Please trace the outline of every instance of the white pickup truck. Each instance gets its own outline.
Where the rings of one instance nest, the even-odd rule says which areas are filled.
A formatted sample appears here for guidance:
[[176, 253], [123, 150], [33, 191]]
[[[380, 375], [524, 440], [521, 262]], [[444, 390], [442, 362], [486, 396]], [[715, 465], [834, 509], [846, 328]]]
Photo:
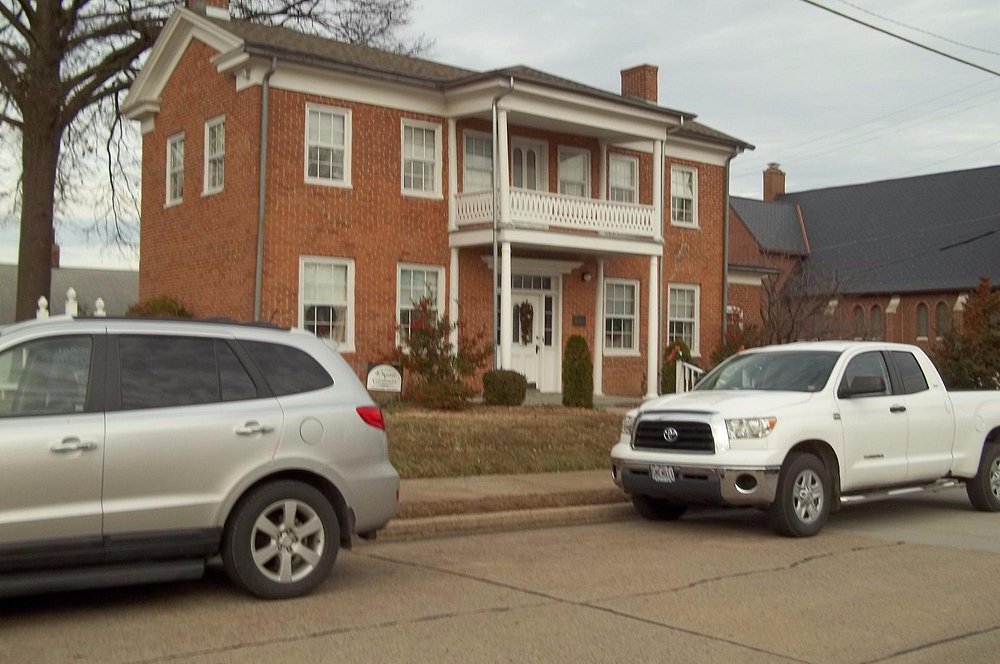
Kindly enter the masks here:
[[756, 348], [730, 358], [704, 376], [692, 392], [653, 399], [625, 415], [619, 441], [611, 450], [612, 479], [629, 494], [637, 512], [649, 519], [678, 519], [690, 504], [757, 507], [768, 510], [772, 526], [784, 536], [813, 536], [823, 527], [831, 512], [843, 504], [964, 483], [973, 506], [982, 511], [1000, 511], [1000, 392], [948, 392], [930, 359], [916, 346], [863, 342], [815, 342]]

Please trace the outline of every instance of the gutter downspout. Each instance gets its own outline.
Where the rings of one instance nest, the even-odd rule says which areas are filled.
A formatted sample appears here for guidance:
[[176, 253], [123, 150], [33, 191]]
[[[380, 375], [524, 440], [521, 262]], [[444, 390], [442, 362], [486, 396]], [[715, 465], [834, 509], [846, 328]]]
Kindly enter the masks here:
[[258, 196], [257, 236], [253, 312], [253, 321], [260, 321], [261, 317], [264, 248], [265, 210], [267, 155], [268, 123], [269, 91], [269, 82], [277, 66], [277, 56], [271, 59], [271, 64], [262, 81], [259, 176]]
[[499, 270], [500, 270], [498, 252], [498, 227], [497, 197], [499, 184], [497, 180], [498, 162], [498, 101], [514, 91], [514, 79], [512, 75], [509, 80], [509, 88], [495, 96], [492, 101], [492, 129], [493, 163], [492, 210], [492, 241], [493, 269], [491, 293], [493, 328], [492, 337], [493, 359], [493, 370], [499, 369], [498, 344], [496, 337], [496, 331], [499, 327], [499, 310], [497, 300], [497, 293]]
[[728, 332], [728, 315], [729, 289], [728, 272], [730, 229], [730, 191], [731, 161], [743, 151], [737, 149], [727, 157], [725, 169], [725, 190], [724, 213], [723, 259], [722, 308], [722, 344], [726, 343]]
[[[661, 234], [663, 238], [663, 253], [659, 262], [659, 285], [660, 289], [658, 313], [658, 330], [657, 359], [658, 378], [657, 383], [658, 392], [662, 382], [663, 355], [665, 348], [665, 304], [669, 295], [665, 282], [666, 238], [665, 230], [667, 223], [661, 218]], [[667, 156], [667, 140], [670, 135], [684, 129], [684, 116], [680, 116], [680, 121], [677, 126], [668, 128], [662, 142], [661, 154], [664, 162], [661, 175], [665, 181], [669, 173], [666, 168]], [[662, 212], [661, 217], [663, 217], [670, 213], [671, 205], [664, 205], [661, 200]], [[661, 193], [664, 197], [669, 195], [664, 185]]]

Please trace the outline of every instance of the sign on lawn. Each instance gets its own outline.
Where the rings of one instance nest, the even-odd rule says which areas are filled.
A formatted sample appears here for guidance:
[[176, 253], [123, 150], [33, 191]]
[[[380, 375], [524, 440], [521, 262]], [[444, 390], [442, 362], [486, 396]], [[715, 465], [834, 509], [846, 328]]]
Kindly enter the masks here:
[[371, 391], [402, 393], [402, 372], [401, 368], [395, 365], [385, 364], [369, 364], [367, 376], [367, 383], [366, 388]]

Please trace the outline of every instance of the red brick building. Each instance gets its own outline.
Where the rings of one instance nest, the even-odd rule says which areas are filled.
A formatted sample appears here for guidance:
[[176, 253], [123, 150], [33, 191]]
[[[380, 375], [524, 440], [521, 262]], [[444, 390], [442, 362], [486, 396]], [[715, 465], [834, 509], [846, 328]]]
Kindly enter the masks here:
[[623, 71], [620, 95], [523, 67], [478, 72], [270, 27], [229, 20], [224, 10], [209, 6], [206, 14], [180, 8], [168, 21], [127, 99], [125, 113], [142, 124], [143, 144], [140, 298], [176, 295], [197, 315], [269, 320], [306, 329], [335, 342], [358, 373], [392, 353], [416, 301], [427, 295], [465, 333], [497, 337], [498, 366], [523, 372], [541, 391], [560, 392], [562, 353], [569, 335], [584, 335], [595, 358], [595, 392], [618, 395], [656, 394], [661, 352], [668, 338], [682, 336], [705, 361], [722, 339], [729, 162], [750, 145], [695, 122], [692, 114], [657, 105], [657, 67], [645, 64]]

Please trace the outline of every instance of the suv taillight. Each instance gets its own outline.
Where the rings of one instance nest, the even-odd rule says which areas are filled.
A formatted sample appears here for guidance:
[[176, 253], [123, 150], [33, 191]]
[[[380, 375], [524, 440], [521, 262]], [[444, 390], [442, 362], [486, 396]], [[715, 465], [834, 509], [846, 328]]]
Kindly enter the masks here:
[[385, 430], [385, 422], [381, 410], [376, 406], [361, 406], [356, 409], [358, 414], [365, 423], [373, 427], [383, 430]]

